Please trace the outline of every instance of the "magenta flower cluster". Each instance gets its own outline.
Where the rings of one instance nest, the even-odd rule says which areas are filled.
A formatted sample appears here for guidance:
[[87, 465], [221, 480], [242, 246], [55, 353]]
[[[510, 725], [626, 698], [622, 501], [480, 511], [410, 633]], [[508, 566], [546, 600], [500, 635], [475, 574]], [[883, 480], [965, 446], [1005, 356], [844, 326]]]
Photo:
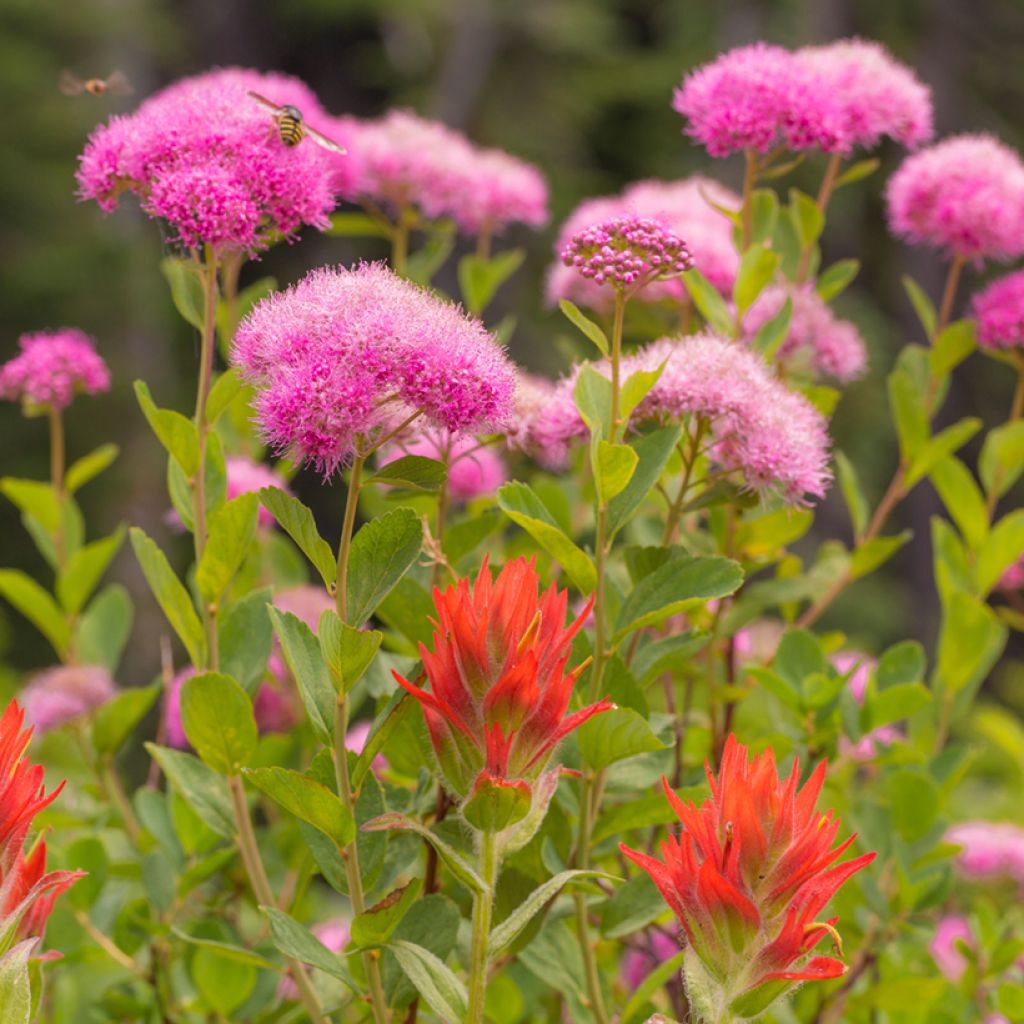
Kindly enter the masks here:
[[976, 334], [979, 345], [991, 349], [1018, 349], [1024, 346], [1024, 271], [1019, 270], [1006, 275], [994, 281], [973, 299], [973, 314], [977, 322]]
[[41, 733], [53, 730], [87, 715], [111, 699], [116, 694], [116, 684], [105, 667], [94, 665], [59, 665], [48, 669], [35, 676], [19, 696], [27, 721]]
[[694, 257], [686, 243], [656, 219], [623, 215], [586, 227], [573, 236], [561, 252], [563, 264], [597, 285], [609, 284], [619, 290], [641, 287], [647, 282], [685, 272], [694, 266]]
[[455, 306], [397, 276], [381, 264], [364, 264], [355, 269], [318, 269], [289, 289], [262, 301], [244, 320], [236, 333], [233, 359], [256, 389], [255, 416], [266, 440], [276, 451], [293, 455], [329, 475], [352, 455], [356, 445], [372, 441], [414, 414], [421, 414], [429, 423], [456, 433], [486, 432], [501, 426], [511, 413], [515, 384], [514, 368], [486, 328]]
[[93, 341], [82, 331], [70, 327], [55, 331], [26, 334], [19, 339], [20, 353], [0, 367], [0, 398], [22, 402], [29, 406], [46, 407], [59, 411], [67, 408], [78, 393], [93, 395], [109, 391], [110, 375], [106, 364], [95, 350]]
[[208, 245], [219, 252], [257, 250], [272, 232], [290, 234], [304, 224], [324, 228], [334, 205], [337, 173], [325, 152], [308, 140], [289, 148], [278, 136], [273, 112], [257, 103], [248, 93], [255, 90], [275, 103], [295, 105], [314, 129], [327, 121], [314, 94], [299, 81], [286, 76], [233, 68], [217, 70], [182, 80], [149, 98], [131, 116], [114, 118], [93, 132], [81, 157], [77, 175], [82, 198], [96, 200], [105, 211], [115, 208], [123, 191], [137, 194], [144, 212], [171, 225], [172, 240], [190, 248]]
[[1024, 165], [1017, 153], [988, 135], [959, 135], [945, 140], [907, 158], [887, 184], [886, 197], [890, 230], [913, 244], [925, 244], [945, 251], [949, 255], [979, 263], [985, 260], [1007, 261], [1024, 254]]

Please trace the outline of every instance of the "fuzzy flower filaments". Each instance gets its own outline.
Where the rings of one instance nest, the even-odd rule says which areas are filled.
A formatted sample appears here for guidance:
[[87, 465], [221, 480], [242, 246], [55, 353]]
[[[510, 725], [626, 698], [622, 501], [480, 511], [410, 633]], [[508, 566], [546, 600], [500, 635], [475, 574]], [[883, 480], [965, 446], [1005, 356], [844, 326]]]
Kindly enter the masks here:
[[977, 322], [977, 338], [979, 345], [989, 349], [1024, 349], [1024, 271], [1015, 271], [994, 281], [973, 299], [973, 314]]
[[457, 434], [490, 432], [500, 428], [511, 413], [516, 380], [512, 365], [487, 330], [456, 307], [394, 274], [382, 265], [364, 264], [353, 270], [320, 268], [291, 288], [262, 301], [238, 327], [233, 357], [243, 374], [256, 388], [255, 412], [264, 437], [274, 449], [310, 463], [327, 476], [367, 444], [371, 446], [404, 422], [421, 415], [427, 422]]
[[135, 192], [145, 213], [170, 225], [173, 241], [187, 247], [211, 246], [218, 254], [261, 249], [272, 232], [288, 235], [305, 223], [322, 229], [335, 202], [332, 165], [325, 152], [308, 139], [290, 148], [279, 138], [273, 114], [249, 96], [250, 90], [265, 95], [274, 103], [295, 105], [315, 128], [325, 117], [314, 95], [299, 80], [232, 67], [184, 79], [151, 97], [128, 117], [115, 117], [94, 131], [81, 157], [77, 174], [80, 197], [95, 200], [107, 212], [117, 207], [122, 192]]
[[65, 328], [57, 331], [26, 334], [19, 339], [20, 353], [0, 368], [0, 398], [22, 402], [28, 412], [43, 408], [61, 412], [70, 405], [76, 394], [96, 395], [108, 391], [110, 386], [110, 374], [105, 362], [96, 352], [92, 339], [78, 329]]

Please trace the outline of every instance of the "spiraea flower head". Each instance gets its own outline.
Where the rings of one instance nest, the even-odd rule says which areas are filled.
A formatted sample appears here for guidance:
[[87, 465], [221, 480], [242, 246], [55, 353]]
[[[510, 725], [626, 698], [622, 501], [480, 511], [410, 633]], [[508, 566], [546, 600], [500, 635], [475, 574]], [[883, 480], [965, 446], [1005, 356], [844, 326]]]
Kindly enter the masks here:
[[665, 792], [683, 827], [679, 839], [671, 836], [661, 843], [661, 859], [621, 845], [620, 850], [649, 874], [685, 931], [687, 950], [685, 969], [691, 1001], [700, 1015], [710, 1021], [754, 1019], [799, 982], [840, 977], [847, 969], [841, 959], [813, 954], [819, 942], [831, 936], [839, 948], [836, 918], [821, 921], [820, 914], [837, 890], [856, 872], [875, 859], [872, 852], [839, 864], [835, 863], [854, 842], [854, 835], [834, 847], [841, 823], [829, 812], [823, 813], [815, 807], [825, 778], [825, 763], [821, 762], [802, 787], [798, 762], [784, 781], [780, 779], [771, 750], [749, 758], [747, 749], [729, 735], [717, 777], [706, 767], [712, 797], [700, 806], [680, 800], [665, 780]]
[[956, 824], [946, 834], [946, 841], [961, 846], [961, 851], [954, 862], [960, 873], [969, 878], [983, 880], [1001, 877], [1013, 879], [1018, 885], [1024, 886], [1024, 828], [1013, 823], [977, 820]]
[[585, 666], [566, 671], [572, 639], [582, 626], [585, 614], [566, 627], [567, 593], [553, 585], [543, 594], [533, 562], [520, 558], [506, 564], [495, 580], [486, 561], [474, 583], [464, 578], [444, 591], [434, 590], [436, 617], [432, 651], [420, 644], [424, 671], [431, 687], [428, 691], [396, 674], [397, 681], [420, 701], [442, 773], [450, 789], [461, 798], [489, 783], [526, 788], [541, 774], [559, 741], [593, 715], [612, 706], [606, 699], [567, 715], [573, 685]]
[[846, 150], [849, 144], [843, 130], [842, 113], [833, 92], [823, 87], [817, 72], [785, 49], [761, 42], [729, 51], [689, 74], [675, 93], [672, 107], [687, 119], [686, 133], [703, 145], [711, 156], [720, 157], [751, 149], [763, 154], [781, 145], [793, 151], [816, 148], [829, 152]]
[[301, 81], [282, 75], [228, 67], [181, 80], [149, 98], [130, 116], [113, 118], [93, 132], [81, 157], [77, 174], [80, 197], [95, 200], [106, 212], [116, 207], [123, 192], [135, 193], [145, 213], [170, 225], [172, 241], [188, 247], [210, 246], [219, 253], [258, 251], [272, 233], [290, 234], [305, 224], [323, 229], [335, 204], [336, 175], [327, 152], [308, 139], [289, 147], [280, 138], [273, 112], [248, 95], [254, 91], [279, 106], [294, 105], [309, 125], [318, 131], [327, 119], [315, 96]]
[[886, 136], [911, 149], [931, 140], [933, 133], [933, 109], [930, 89], [920, 81], [909, 67], [895, 60], [889, 52], [877, 42], [859, 39], [847, 39], [820, 46], [806, 47], [796, 52], [797, 59], [817, 73], [824, 89], [828, 91], [837, 103], [841, 119], [843, 135], [851, 145], [872, 149]]
[[370, 441], [417, 413], [429, 424], [456, 434], [486, 433], [501, 427], [511, 413], [515, 384], [514, 371], [504, 352], [479, 321], [468, 317], [462, 310], [376, 264], [364, 264], [354, 269], [318, 269], [294, 286], [261, 302], [243, 321], [236, 334], [232, 358], [256, 389], [255, 416], [266, 440], [274, 449], [315, 465], [326, 477], [353, 455], [357, 444]]
[[0, 398], [22, 402], [27, 412], [51, 409], [59, 411], [68, 407], [77, 394], [99, 394], [110, 390], [110, 375], [106, 364], [96, 351], [91, 338], [78, 329], [65, 328], [57, 331], [26, 334], [19, 339], [20, 353], [0, 367]]
[[994, 281], [974, 297], [972, 311], [977, 323], [976, 335], [979, 345], [991, 349], [1024, 349], [1024, 271], [1015, 271]]
[[563, 265], [572, 268], [584, 278], [600, 285], [606, 284], [621, 291], [639, 289], [652, 281], [680, 274], [694, 267], [694, 258], [687, 244], [659, 221], [652, 218], [621, 215], [584, 228], [573, 236], [561, 251]]
[[1018, 154], [989, 135], [961, 135], [948, 138], [905, 159], [887, 185], [886, 198], [890, 231], [912, 243], [932, 246], [954, 256], [980, 263], [986, 260], [1007, 261], [1024, 254], [1024, 164]]
[[108, 670], [104, 666], [90, 665], [59, 665], [41, 672], [33, 678], [20, 697], [27, 722], [41, 732], [47, 732], [89, 714], [112, 698], [116, 692], [116, 686]]
[[[629, 185], [620, 195], [587, 199], [562, 224], [554, 251], [558, 257], [577, 234], [590, 226], [616, 217], [637, 216], [657, 220], [673, 233], [684, 239], [703, 275], [723, 293], [731, 292], [739, 264], [739, 256], [733, 243], [731, 222], [715, 206], [735, 210], [740, 208], [741, 198], [712, 179], [694, 176], [676, 181], [643, 180]], [[564, 298], [596, 310], [607, 310], [611, 304], [612, 294], [559, 259], [549, 269], [546, 286], [548, 299], [553, 304]], [[652, 281], [636, 294], [635, 300], [649, 303], [685, 300], [685, 288], [677, 276]]]

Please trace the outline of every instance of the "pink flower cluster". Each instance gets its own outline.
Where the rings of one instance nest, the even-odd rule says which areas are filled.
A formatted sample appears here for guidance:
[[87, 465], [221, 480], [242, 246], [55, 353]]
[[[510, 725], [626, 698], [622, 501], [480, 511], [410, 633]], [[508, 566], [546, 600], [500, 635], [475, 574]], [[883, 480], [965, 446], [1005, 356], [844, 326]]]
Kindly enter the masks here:
[[1024, 347], [1024, 271], [1017, 270], [996, 280], [975, 296], [973, 303], [973, 315], [977, 321], [976, 337], [979, 345], [991, 349], [1010, 349]]
[[452, 129], [403, 110], [394, 110], [378, 120], [339, 119], [336, 123], [352, 153], [352, 180], [344, 190], [346, 197], [358, 201], [368, 200], [393, 211], [409, 204], [431, 219], [451, 217], [465, 233], [496, 232], [517, 221], [539, 228], [548, 221], [548, 194], [545, 179], [537, 168], [502, 151], [478, 147]]
[[959, 135], [945, 140], [907, 158], [888, 182], [886, 197], [890, 230], [911, 243], [933, 246], [958, 257], [980, 263], [986, 259], [1007, 261], [1024, 254], [1024, 165], [1017, 153], [988, 135]]
[[820, 86], [838, 104], [842, 135], [847, 145], [875, 148], [885, 135], [910, 149], [930, 140], [933, 134], [933, 109], [930, 89], [918, 80], [910, 68], [898, 62], [877, 42], [858, 39], [847, 39], [821, 46], [807, 47], [797, 51], [796, 58], [818, 75]]
[[1024, 555], [1005, 570], [1000, 579], [998, 585], [1001, 590], [1009, 592], [1024, 590]]
[[[755, 353], [707, 333], [656, 341], [624, 358], [621, 369], [623, 381], [636, 371], [652, 371], [664, 366], [659, 380], [631, 416], [631, 425], [649, 421], [704, 421], [712, 437], [711, 458], [723, 469], [740, 473], [749, 487], [759, 492], [777, 491], [791, 503], [804, 504], [808, 496], [822, 498], [832, 477], [828, 467], [829, 440], [824, 419], [805, 397], [785, 387]], [[560, 382], [553, 397], [532, 428], [535, 439], [553, 457], [566, 455], [570, 443], [588, 432], [572, 398], [579, 367]], [[594, 365], [601, 374], [611, 375], [607, 362]]]
[[[684, 238], [702, 274], [721, 292], [730, 293], [739, 265], [739, 257], [732, 238], [732, 226], [728, 218], [714, 208], [713, 204], [735, 210], [742, 205], [739, 196], [711, 179], [695, 176], [677, 181], [643, 180], [630, 185], [619, 195], [587, 199], [564, 222], [554, 246], [559, 255], [577, 233], [594, 224], [617, 217], [637, 216], [657, 220], [677, 236]], [[549, 269], [546, 287], [548, 298], [553, 304], [564, 298], [597, 310], [607, 309], [612, 302], [608, 291], [563, 264], [560, 259]], [[681, 301], [686, 293], [679, 278], [672, 277], [650, 283], [636, 295], [644, 302]]]
[[352, 454], [359, 438], [368, 439], [417, 412], [430, 423], [456, 433], [486, 432], [501, 427], [511, 413], [515, 384], [514, 370], [502, 350], [481, 324], [457, 308], [376, 264], [364, 264], [355, 269], [318, 269], [294, 286], [261, 302], [244, 320], [236, 333], [233, 359], [256, 389], [255, 416], [269, 445], [278, 450], [312, 463], [327, 477]]
[[42, 733], [53, 730], [90, 713], [111, 699], [116, 694], [116, 684], [105, 667], [93, 665], [59, 665], [37, 674], [21, 694], [20, 700], [27, 722]]
[[406, 455], [420, 456], [444, 462], [448, 465], [447, 485], [448, 493], [457, 501], [469, 501], [475, 498], [495, 493], [499, 487], [507, 481], [507, 469], [501, 456], [493, 447], [482, 444], [474, 437], [454, 437], [443, 432], [425, 430], [406, 438], [400, 438], [381, 455], [380, 462], [384, 465]]
[[[287, 492], [290, 488], [276, 470], [266, 464], [255, 462], [243, 456], [231, 456], [226, 459], [226, 495], [228, 501], [246, 493], [255, 492], [267, 487], [275, 487]], [[261, 527], [271, 527], [275, 521], [270, 512], [261, 506], [258, 515], [258, 522]]]
[[528, 372], [519, 368], [517, 372], [517, 383], [513, 413], [505, 430], [505, 443], [509, 450], [530, 455], [543, 465], [557, 468], [561, 463], [560, 456], [552, 462], [535, 434], [535, 427], [544, 411], [549, 408], [557, 387], [554, 381]]
[[314, 94], [302, 82], [286, 76], [230, 67], [183, 79], [148, 99], [131, 116], [114, 118], [93, 132], [81, 157], [77, 174], [81, 198], [96, 200], [106, 212], [116, 207], [123, 191], [135, 192], [145, 213], [169, 223], [174, 231], [173, 240], [187, 247], [211, 246], [218, 251], [253, 251], [263, 246], [270, 232], [291, 233], [304, 224], [324, 228], [335, 202], [334, 172], [326, 152], [308, 139], [293, 147], [286, 146], [279, 137], [273, 113], [247, 94], [253, 90], [277, 104], [297, 106], [314, 129], [327, 121]]
[[1024, 828], [1013, 824], [984, 821], [974, 821], [955, 825], [946, 833], [946, 841], [961, 846], [962, 850], [956, 859], [956, 864], [961, 873], [969, 878], [984, 879], [1003, 876], [1024, 885]]
[[21, 335], [19, 342], [21, 352], [0, 367], [0, 398], [22, 402], [29, 406], [45, 406], [59, 411], [67, 408], [77, 393], [96, 394], [106, 392], [110, 386], [110, 374], [105, 362], [96, 352], [92, 339], [78, 329], [66, 328], [56, 331]]
[[[885, 748], [900, 740], [902, 735], [899, 729], [891, 725], [884, 725], [862, 736], [856, 743], [851, 743], [842, 735], [839, 740], [839, 751], [841, 755], [855, 761], [871, 761], [878, 755], [880, 748]], [[858, 705], [863, 705], [871, 673], [876, 666], [876, 661], [859, 653], [845, 652], [835, 655], [832, 659], [832, 663], [841, 674], [849, 674], [847, 685]]]
[[771, 286], [764, 290], [746, 314], [743, 325], [747, 339], [751, 341], [761, 327], [779, 313], [788, 298], [792, 303], [792, 313], [786, 337], [777, 351], [778, 360], [791, 369], [807, 369], [813, 374], [831, 377], [844, 384], [863, 375], [867, 365], [867, 353], [861, 334], [852, 323], [838, 318], [812, 287], [792, 288]]
[[562, 250], [561, 257], [564, 266], [573, 268], [582, 277], [599, 285], [608, 284], [619, 290], [638, 288], [651, 281], [680, 274], [694, 267], [694, 258], [686, 243], [656, 219], [633, 216], [615, 217], [587, 227], [573, 236]]

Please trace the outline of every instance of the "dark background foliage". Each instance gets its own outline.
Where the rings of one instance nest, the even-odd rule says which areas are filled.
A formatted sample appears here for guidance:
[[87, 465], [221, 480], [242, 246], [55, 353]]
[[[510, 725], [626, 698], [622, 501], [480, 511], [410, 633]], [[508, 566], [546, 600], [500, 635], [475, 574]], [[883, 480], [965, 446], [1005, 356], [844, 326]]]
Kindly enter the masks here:
[[[514, 307], [519, 318], [511, 349], [518, 361], [553, 375], [565, 366], [553, 341], [563, 330], [560, 317], [543, 305], [541, 283], [556, 226], [582, 197], [617, 189], [635, 178], [708, 172], [736, 185], [739, 165], [711, 159], [682, 136], [669, 99], [683, 72], [731, 46], [761, 38], [793, 47], [855, 34], [878, 39], [911, 64], [934, 91], [939, 136], [964, 130], [993, 132], [1018, 149], [1024, 146], [1023, 6], [1016, 0], [748, 0], [265, 0], [44, 0], [1, 0], [0, 5], [0, 90], [5, 102], [4, 158], [0, 163], [0, 360], [11, 357], [21, 332], [69, 324], [95, 335], [116, 379], [112, 395], [78, 401], [67, 417], [71, 458], [108, 439], [123, 446], [116, 468], [81, 496], [93, 537], [125, 519], [159, 534], [165, 509], [163, 460], [135, 405], [130, 381], [146, 377], [162, 405], [190, 408], [197, 341], [176, 314], [158, 270], [161, 234], [129, 204], [109, 218], [74, 198], [76, 157], [93, 125], [182, 75], [229, 63], [284, 70], [304, 78], [332, 111], [374, 116], [397, 104], [448, 122], [482, 143], [500, 146], [539, 164], [551, 180], [553, 219], [547, 232], [512, 236], [531, 253], [527, 266], [501, 294], [498, 315]], [[864, 262], [860, 279], [840, 301], [840, 312], [859, 323], [871, 349], [873, 373], [845, 394], [833, 424], [837, 443], [852, 456], [876, 497], [896, 461], [883, 380], [901, 343], [921, 338], [899, 282], [909, 272], [936, 295], [944, 269], [930, 252], [910, 250], [886, 235], [881, 190], [902, 154], [886, 148], [881, 171], [864, 185], [842, 191], [830, 210], [825, 261], [852, 254]], [[906, 634], [930, 641], [936, 628], [927, 523], [940, 507], [925, 484], [904, 504], [894, 525], [913, 527], [917, 539], [883, 573], [852, 588], [829, 616], [872, 651]], [[995, 423], [1005, 416], [1011, 383], [1002, 367], [975, 356], [959, 374], [940, 424], [970, 413]], [[297, 245], [276, 248], [246, 274], [272, 273], [285, 285], [314, 265], [384, 255], [369, 244], [307, 235]], [[126, 548], [114, 568], [138, 601], [135, 641], [123, 668], [124, 682], [137, 683], [154, 670], [161, 619]], [[41, 477], [46, 473], [46, 425], [21, 418], [15, 405], [1, 404], [2, 473]], [[65, 66], [86, 77], [122, 68], [135, 85], [135, 97], [63, 97], [56, 85]], [[0, 610], [0, 645], [20, 670], [44, 665], [48, 652], [24, 623]], [[0, 505], [0, 564], [45, 572], [9, 504]], [[295, 485], [334, 533], [340, 491], [303, 474]], [[846, 537], [849, 526], [836, 497], [824, 504], [816, 534]], [[796, 173], [796, 183], [814, 190], [822, 169], [814, 159]], [[1015, 669], [1008, 662], [994, 682], [1006, 694]], [[971, 272], [963, 295], [981, 284]]]

